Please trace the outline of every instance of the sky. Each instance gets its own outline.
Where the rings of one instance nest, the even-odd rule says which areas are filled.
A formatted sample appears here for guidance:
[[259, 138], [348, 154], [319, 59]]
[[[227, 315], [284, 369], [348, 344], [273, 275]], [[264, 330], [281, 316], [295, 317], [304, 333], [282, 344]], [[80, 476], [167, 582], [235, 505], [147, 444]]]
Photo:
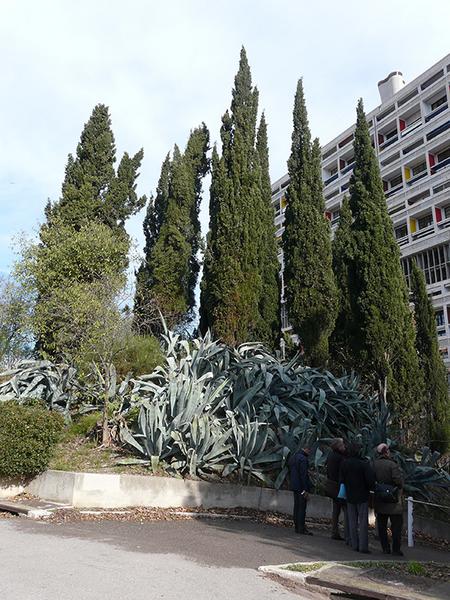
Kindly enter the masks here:
[[[212, 142], [219, 140], [220, 117], [229, 106], [241, 46], [245, 45], [254, 81], [260, 92], [260, 110], [264, 110], [268, 124], [272, 180], [284, 175], [290, 147], [293, 99], [298, 78], [303, 77], [312, 134], [325, 144], [353, 123], [356, 100], [362, 96], [367, 112], [379, 105], [377, 82], [394, 69], [402, 71], [407, 83], [449, 53], [450, 1], [436, 0], [431, 4], [415, 0], [340, 0], [305, 1], [301, 0], [164, 0], [0, 0], [0, 275], [8, 273], [15, 258], [14, 244], [18, 237], [36, 235], [47, 199], [58, 200], [68, 154], [74, 152], [82, 129], [96, 103], [109, 105], [118, 154], [145, 149], [137, 191], [148, 196], [155, 190], [162, 160], [175, 143], [184, 148], [190, 130], [204, 121], [210, 129]], [[141, 246], [143, 211], [131, 219], [126, 229]], [[207, 228], [208, 188], [206, 184], [202, 212], [202, 227]]]

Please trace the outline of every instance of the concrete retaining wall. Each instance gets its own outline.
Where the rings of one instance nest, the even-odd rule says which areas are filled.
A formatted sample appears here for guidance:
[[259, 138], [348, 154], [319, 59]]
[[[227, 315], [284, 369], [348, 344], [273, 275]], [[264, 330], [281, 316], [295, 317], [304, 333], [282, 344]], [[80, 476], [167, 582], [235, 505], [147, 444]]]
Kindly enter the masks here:
[[[49, 470], [36, 478], [24, 486], [17, 482], [0, 483], [0, 498], [10, 497], [23, 492], [28, 492], [43, 499], [70, 505], [79, 508], [115, 508], [138, 507], [156, 507], [163, 508], [178, 507], [231, 508], [238, 507], [292, 514], [293, 501], [292, 492], [259, 487], [230, 484], [213, 483], [167, 477], [115, 474], [80, 473]], [[450, 528], [448, 524], [418, 517], [414, 517], [414, 529], [435, 537], [450, 540]], [[331, 518], [331, 499], [321, 496], [310, 495], [307, 515], [314, 518]], [[369, 520], [374, 523], [373, 511], [370, 511]]]
[[[246, 507], [265, 511], [269, 510], [288, 514], [292, 512], [292, 493], [288, 491], [279, 491], [266, 488], [229, 484], [223, 484], [166, 477], [65, 472], [49, 470], [32, 481], [24, 490], [45, 499], [68, 504], [81, 508], [121, 508], [133, 506], [159, 507], [164, 508], [185, 506], [190, 507], [202, 506], [206, 508], [219, 507], [223, 508]], [[331, 501], [327, 498], [319, 496], [311, 496], [308, 506], [308, 514], [313, 517], [325, 517], [330, 515]]]

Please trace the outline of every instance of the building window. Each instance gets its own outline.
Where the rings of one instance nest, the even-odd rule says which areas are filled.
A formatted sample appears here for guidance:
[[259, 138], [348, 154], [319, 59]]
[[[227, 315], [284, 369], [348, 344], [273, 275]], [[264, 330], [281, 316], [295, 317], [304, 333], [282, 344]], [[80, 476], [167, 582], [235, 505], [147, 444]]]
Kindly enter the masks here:
[[390, 181], [390, 188], [392, 188], [402, 184], [402, 176], [401, 174], [391, 180]]
[[444, 244], [419, 253], [412, 258], [408, 257], [402, 258], [401, 262], [405, 276], [410, 286], [411, 268], [411, 261], [416, 260], [417, 264], [424, 274], [427, 285], [433, 284], [450, 279], [450, 244]]
[[443, 208], [444, 214], [444, 218], [446, 219], [450, 218], [450, 204]]
[[412, 170], [412, 176], [415, 176], [421, 173], [427, 169], [427, 166], [425, 161], [421, 163], [412, 167], [411, 172]]
[[439, 163], [447, 159], [448, 158], [450, 158], [450, 147], [437, 154], [437, 162]]
[[404, 224], [394, 229], [396, 239], [401, 239], [405, 237], [407, 237], [408, 233], [407, 226], [408, 225]]
[[284, 302], [281, 306], [281, 325], [282, 329], [286, 329], [290, 327], [288, 320], [287, 310], [286, 305]]
[[444, 96], [443, 96], [437, 100], [431, 103], [430, 107], [431, 109], [431, 111], [433, 111], [443, 104], [446, 103], [447, 99], [445, 94]]
[[432, 225], [433, 221], [432, 214], [430, 213], [426, 215], [417, 219], [417, 227], [419, 230], [424, 229]]
[[436, 311], [435, 315], [436, 321], [436, 325], [437, 327], [441, 327], [445, 325], [444, 313], [443, 309], [441, 310]]

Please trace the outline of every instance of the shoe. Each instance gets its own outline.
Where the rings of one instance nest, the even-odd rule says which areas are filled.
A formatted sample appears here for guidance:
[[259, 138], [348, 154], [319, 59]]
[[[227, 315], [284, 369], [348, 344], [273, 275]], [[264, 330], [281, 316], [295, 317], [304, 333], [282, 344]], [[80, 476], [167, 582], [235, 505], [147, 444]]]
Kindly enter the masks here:
[[360, 550], [360, 553], [367, 554], [371, 554], [371, 551], [369, 550]]
[[396, 551], [393, 551], [392, 554], [394, 556], [404, 556], [403, 552], [400, 550]]
[[391, 550], [389, 546], [382, 549], [383, 554], [391, 554]]
[[331, 539], [339, 541], [344, 541], [344, 537], [343, 539], [339, 534], [333, 534], [331, 537]]

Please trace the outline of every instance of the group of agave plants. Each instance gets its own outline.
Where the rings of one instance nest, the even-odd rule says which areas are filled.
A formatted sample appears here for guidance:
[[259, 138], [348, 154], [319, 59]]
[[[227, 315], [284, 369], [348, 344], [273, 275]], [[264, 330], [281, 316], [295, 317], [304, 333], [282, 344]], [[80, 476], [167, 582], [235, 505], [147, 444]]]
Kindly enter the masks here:
[[[187, 340], [167, 330], [162, 340], [166, 360], [151, 373], [134, 379], [128, 377], [117, 384], [112, 377], [114, 388], [107, 393], [115, 408], [110, 425], [118, 432], [119, 443], [155, 471], [165, 470], [168, 474], [206, 478], [218, 478], [249, 483], [259, 480], [262, 484], [279, 488], [285, 484], [288, 472], [288, 461], [292, 452], [305, 445], [312, 447], [312, 464], [320, 475], [332, 437], [361, 441], [365, 452], [369, 458], [379, 442], [388, 441], [395, 447], [395, 442], [389, 439], [389, 413], [376, 397], [367, 392], [353, 373], [338, 377], [329, 372], [304, 366], [297, 357], [286, 361], [270, 353], [261, 344], [246, 344], [234, 349], [211, 339], [210, 335]], [[78, 380], [75, 368], [44, 361], [24, 361], [13, 370], [0, 374], [0, 400], [15, 399], [20, 402], [27, 398], [40, 398], [50, 409], [62, 411], [68, 419], [97, 407], [105, 399], [99, 387]], [[407, 492], [428, 499], [435, 490], [450, 487], [450, 476], [444, 468], [438, 466], [439, 454], [424, 449], [415, 453], [394, 452], [405, 474]]]

